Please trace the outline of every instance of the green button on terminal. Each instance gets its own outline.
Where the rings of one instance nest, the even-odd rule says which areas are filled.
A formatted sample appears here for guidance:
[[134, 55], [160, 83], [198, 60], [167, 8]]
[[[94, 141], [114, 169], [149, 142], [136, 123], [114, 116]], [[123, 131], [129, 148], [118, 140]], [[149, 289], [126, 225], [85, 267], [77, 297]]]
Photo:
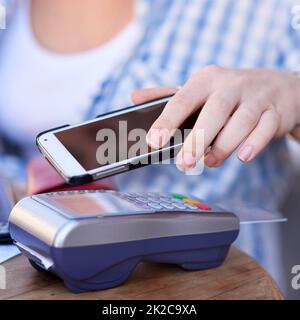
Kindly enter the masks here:
[[176, 194], [172, 194], [172, 197], [176, 199], [182, 200], [187, 198], [188, 197], [178, 194], [174, 193]]

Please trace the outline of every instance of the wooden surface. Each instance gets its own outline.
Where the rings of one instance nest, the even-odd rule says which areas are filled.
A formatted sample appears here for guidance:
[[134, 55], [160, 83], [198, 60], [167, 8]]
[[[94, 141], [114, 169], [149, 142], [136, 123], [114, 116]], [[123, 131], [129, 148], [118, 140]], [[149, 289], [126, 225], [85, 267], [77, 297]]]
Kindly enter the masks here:
[[176, 266], [145, 263], [141, 263], [127, 281], [122, 286], [112, 289], [95, 292], [79, 294], [71, 294], [64, 286], [62, 281], [53, 275], [46, 273], [41, 273], [32, 268], [25, 256], [18, 256], [3, 264], [6, 268], [7, 290], [0, 290], [0, 299], [132, 299], [245, 299], [281, 299], [281, 295], [273, 281], [263, 268], [248, 256], [237, 249], [233, 247], [224, 264], [219, 268], [201, 271], [184, 271]]

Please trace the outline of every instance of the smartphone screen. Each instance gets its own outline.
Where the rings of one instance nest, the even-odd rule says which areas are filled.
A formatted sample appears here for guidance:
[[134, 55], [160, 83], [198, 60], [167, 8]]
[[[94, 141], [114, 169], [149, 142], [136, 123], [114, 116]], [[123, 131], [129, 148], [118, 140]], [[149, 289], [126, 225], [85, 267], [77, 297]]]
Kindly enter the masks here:
[[[103, 119], [54, 133], [56, 137], [80, 164], [87, 171], [99, 168], [110, 163], [119, 162], [132, 157], [132, 148], [136, 151], [135, 156], [139, 157], [154, 152], [149, 147], [146, 142], [145, 136], [152, 125], [162, 112], [167, 102], [160, 102], [140, 109], [113, 116]], [[184, 129], [192, 129], [199, 114], [194, 114], [184, 122], [179, 130], [183, 133]], [[168, 146], [171, 146], [175, 143], [173, 138]]]

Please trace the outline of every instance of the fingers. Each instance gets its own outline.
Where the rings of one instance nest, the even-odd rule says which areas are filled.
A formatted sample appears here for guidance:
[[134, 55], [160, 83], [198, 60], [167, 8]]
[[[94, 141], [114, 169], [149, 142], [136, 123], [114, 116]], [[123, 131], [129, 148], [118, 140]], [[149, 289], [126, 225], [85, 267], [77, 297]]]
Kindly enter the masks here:
[[173, 134], [175, 129], [179, 128], [182, 123], [195, 111], [201, 107], [205, 102], [209, 94], [208, 81], [204, 81], [204, 77], [197, 76], [190, 79], [170, 100], [165, 107], [159, 118], [153, 124], [147, 135], [147, 143], [153, 148], [161, 148], [167, 143]]
[[[232, 93], [224, 94], [217, 93], [219, 94], [213, 94], [208, 100], [202, 110], [192, 131], [186, 139], [182, 149], [177, 156], [177, 166], [182, 170], [187, 170], [195, 166], [197, 161], [204, 155], [205, 151], [216, 137], [221, 129], [223, 128], [239, 100], [239, 97]], [[203, 135], [202, 145], [200, 145], [201, 137]]]
[[275, 108], [271, 108], [263, 113], [255, 129], [251, 133], [241, 146], [238, 151], [238, 158], [243, 162], [248, 162], [255, 158], [268, 144], [275, 135], [279, 127], [280, 122], [280, 118], [278, 114], [275, 110]]
[[207, 155], [205, 159], [205, 163], [208, 167], [212, 167], [217, 166], [230, 156], [231, 154], [251, 132], [257, 124], [262, 114], [263, 110], [258, 102], [252, 101], [242, 103], [236, 111], [229, 120], [227, 124], [219, 134], [210, 151]]
[[157, 99], [174, 94], [177, 90], [176, 88], [147, 88], [143, 89], [136, 90], [132, 93], [131, 97], [134, 104], [139, 104], [156, 99]]
[[[222, 68], [215, 66], [209, 66], [202, 69], [187, 81], [185, 85], [178, 90], [174, 88], [150, 89], [137, 90], [132, 94], [133, 102], [139, 103], [174, 94], [167, 104], [159, 117], [153, 124], [146, 137], [148, 145], [157, 149], [163, 147], [175, 133], [176, 129], [180, 127], [191, 115], [198, 117], [193, 129], [186, 139], [177, 157], [177, 164], [180, 169], [187, 170], [195, 166], [197, 161], [201, 159], [205, 153], [205, 164], [211, 167], [220, 165], [226, 159], [238, 148], [238, 158], [245, 163], [252, 160], [270, 141], [273, 137], [287, 131], [284, 127], [290, 127], [281, 120], [280, 115], [285, 108], [277, 101], [276, 106], [273, 105], [277, 90], [271, 90], [266, 82], [265, 71], [262, 75], [260, 70], [248, 71]], [[277, 109], [279, 103], [281, 108]]]

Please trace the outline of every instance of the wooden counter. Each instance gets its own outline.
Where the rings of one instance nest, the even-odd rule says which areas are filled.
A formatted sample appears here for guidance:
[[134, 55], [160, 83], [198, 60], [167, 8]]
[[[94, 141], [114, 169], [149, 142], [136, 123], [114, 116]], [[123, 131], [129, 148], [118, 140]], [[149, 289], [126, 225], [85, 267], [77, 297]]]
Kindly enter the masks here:
[[176, 266], [147, 263], [141, 263], [135, 270], [129, 279], [122, 286], [112, 289], [102, 291], [79, 294], [72, 294], [65, 288], [62, 281], [51, 274], [38, 272], [32, 268], [25, 256], [18, 256], [2, 265], [6, 267], [7, 290], [0, 290], [0, 299], [132, 299], [245, 299], [281, 299], [282, 297], [275, 283], [265, 270], [254, 260], [238, 249], [232, 248], [224, 264], [220, 267], [215, 269], [199, 271], [184, 271]]

